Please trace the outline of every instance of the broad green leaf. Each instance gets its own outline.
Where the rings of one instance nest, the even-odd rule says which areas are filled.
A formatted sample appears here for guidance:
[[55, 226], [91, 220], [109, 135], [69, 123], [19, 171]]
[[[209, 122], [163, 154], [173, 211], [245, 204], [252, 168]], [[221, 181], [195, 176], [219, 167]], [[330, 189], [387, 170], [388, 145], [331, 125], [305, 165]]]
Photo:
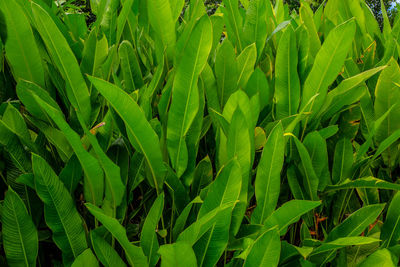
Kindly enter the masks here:
[[207, 156], [199, 162], [196, 167], [191, 187], [191, 196], [193, 199], [197, 196], [198, 196], [201, 190], [202, 189], [212, 182], [213, 176], [213, 169], [212, 164], [209, 157]]
[[238, 69], [235, 57], [236, 57], [234, 48], [229, 40], [225, 39], [222, 44], [219, 48], [217, 54], [215, 64], [215, 72], [218, 89], [217, 94], [218, 92], [219, 104], [220, 108], [222, 109], [228, 99], [233, 92], [237, 90], [238, 73]]
[[83, 169], [85, 174], [84, 179], [84, 192], [86, 200], [96, 204], [100, 205], [103, 199], [104, 179], [103, 172], [97, 160], [90, 154], [86, 151], [81, 141], [79, 136], [68, 124], [64, 119], [61, 112], [50, 105], [42, 99], [36, 95], [33, 95], [36, 101], [64, 134], [71, 146], [79, 160]]
[[142, 153], [145, 157], [151, 172], [151, 178], [149, 182], [153, 187], [160, 188], [164, 182], [165, 169], [162, 158], [159, 140], [157, 135], [151, 127], [144, 114], [136, 102], [127, 94], [123, 90], [112, 84], [100, 79], [93, 77], [89, 77], [89, 79], [100, 93], [103, 95], [125, 123], [128, 133], [129, 141], [130, 139], [132, 145]]
[[347, 138], [343, 138], [336, 143], [335, 150], [333, 165], [332, 170], [332, 183], [336, 184], [350, 177], [351, 173], [351, 169], [353, 164], [353, 149], [351, 141]]
[[337, 226], [332, 230], [331, 230], [326, 239], [326, 243], [335, 240], [335, 239], [360, 235], [369, 225], [373, 224], [382, 211], [386, 204], [374, 204], [376, 205], [371, 205], [363, 207], [353, 213], [345, 220], [341, 224]]
[[267, 1], [259, 0], [251, 0], [248, 8], [246, 8], [246, 17], [245, 22], [243, 28], [243, 40], [246, 46], [252, 43], [256, 43], [257, 53], [257, 58], [260, 58], [264, 48], [267, 37], [267, 30], [266, 17], [267, 13], [266, 7], [269, 3]]
[[400, 185], [395, 183], [392, 183], [372, 177], [366, 177], [354, 180], [347, 179], [345, 180], [341, 183], [334, 185], [328, 185], [325, 190], [325, 192], [347, 189], [362, 188], [369, 188], [384, 189], [400, 191]]
[[141, 71], [138, 59], [135, 51], [131, 43], [125, 40], [120, 44], [118, 52], [119, 54], [121, 65], [121, 70], [123, 74], [124, 80], [124, 86], [127, 93], [132, 93], [134, 90], [139, 89], [144, 85]]
[[[395, 83], [400, 84], [400, 71], [399, 66], [396, 60], [392, 59], [389, 63], [388, 67], [382, 71], [377, 82], [375, 93], [375, 101], [374, 105], [375, 115], [378, 118], [385, 114], [390, 107], [394, 104], [396, 104], [393, 109], [377, 130], [375, 137], [377, 144], [379, 144], [400, 128], [400, 107], [395, 100], [400, 97], [400, 88]], [[392, 167], [395, 162], [395, 158], [398, 152], [396, 145], [393, 143], [383, 155], [386, 164]]]
[[97, 267], [99, 266], [98, 262], [91, 249], [89, 248], [84, 251], [76, 258], [71, 266], [72, 267], [89, 267], [87, 266], [93, 267]]
[[281, 250], [280, 237], [279, 232], [277, 228], [274, 228], [268, 231], [267, 231], [255, 240], [247, 257], [244, 263], [244, 267], [249, 267], [258, 266], [262, 267], [267, 266], [278, 266]]
[[273, 91], [269, 84], [267, 79], [264, 73], [261, 69], [257, 67], [252, 74], [249, 79], [246, 86], [245, 91], [249, 97], [250, 98], [251, 98], [257, 94], [259, 95], [260, 109], [261, 110], [265, 108], [267, 106], [271, 104], [271, 100], [273, 96]]
[[351, 246], [356, 246], [367, 245], [372, 243], [376, 243], [380, 241], [379, 239], [369, 237], [359, 236], [356, 236], [352, 237], [347, 237], [339, 238], [333, 241], [328, 242], [323, 244], [312, 252], [311, 256], [325, 252], [339, 249], [340, 248]]
[[82, 253], [87, 247], [86, 236], [82, 219], [76, 209], [74, 201], [68, 191], [51, 168], [43, 158], [35, 154], [32, 154], [32, 165], [35, 178], [35, 185], [37, 194], [44, 203], [46, 223], [53, 232], [53, 239], [56, 244], [61, 250], [67, 261], [71, 261]]
[[[206, 197], [202, 205], [198, 214], [198, 218], [201, 218], [205, 216], [210, 212], [227, 204], [233, 204], [238, 200], [241, 189], [241, 182], [240, 167], [238, 161], [235, 159], [224, 166], [215, 180], [210, 186]], [[199, 266], [212, 266], [216, 265], [228, 243], [229, 237], [229, 227], [231, 220], [231, 216], [232, 210], [225, 210], [225, 211], [216, 216], [216, 222], [212, 225], [210, 230], [206, 232], [202, 238], [193, 246], [194, 250], [197, 256], [197, 261]]]
[[95, 253], [98, 258], [102, 264], [106, 267], [125, 267], [126, 265], [112, 246], [98, 234], [94, 231], [91, 231], [90, 234], [91, 242]]
[[295, 142], [297, 149], [298, 152], [300, 156], [300, 160], [301, 164], [299, 164], [301, 171], [302, 171], [303, 181], [304, 190], [305, 190], [310, 200], [316, 200], [318, 199], [318, 195], [317, 195], [319, 180], [315, 173], [309, 153], [304, 145], [294, 136], [293, 138]]
[[277, 204], [280, 190], [280, 175], [283, 165], [285, 146], [285, 139], [283, 135], [283, 128], [281, 123], [278, 123], [271, 132], [264, 147], [260, 161], [257, 168], [257, 173], [255, 183], [255, 192], [257, 203], [257, 205], [252, 215], [252, 223], [263, 224], [266, 218], [268, 218], [273, 212]]
[[84, 123], [82, 118], [78, 113], [77, 115], [86, 136], [89, 140], [91, 144], [105, 175], [105, 197], [103, 203], [103, 209], [114, 217], [116, 216], [116, 209], [121, 203], [124, 197], [125, 191], [125, 186], [121, 178], [120, 169], [106, 154], [102, 149], [99, 144], [96, 138], [89, 130]]
[[278, 225], [278, 230], [281, 236], [285, 234], [288, 226], [298, 221], [300, 217], [313, 209], [321, 205], [320, 201], [296, 200], [292, 200], [285, 203], [280, 207], [272, 213], [271, 217], [268, 217], [264, 224], [266, 228], [271, 228]]
[[381, 238], [383, 242], [381, 247], [388, 248], [395, 245], [396, 245], [400, 237], [400, 212], [398, 208], [400, 204], [400, 192], [397, 192], [394, 197], [393, 197], [389, 206], [385, 221], [382, 227], [380, 239]]
[[310, 110], [318, 111], [323, 104], [327, 94], [329, 85], [331, 85], [338, 75], [342, 68], [344, 62], [351, 47], [352, 42], [356, 27], [354, 20], [349, 20], [333, 29], [324, 42], [321, 48], [316, 56], [314, 64], [305, 82], [303, 90], [301, 107], [304, 107], [307, 103], [314, 95], [319, 94], [316, 98]]
[[182, 54], [180, 61], [175, 73], [174, 81], [172, 91], [172, 100], [168, 116], [167, 133], [167, 146], [172, 165], [176, 171], [179, 178], [187, 168], [188, 160], [188, 152], [185, 138], [199, 110], [199, 93], [197, 85], [198, 78], [206, 63], [212, 46], [212, 26], [209, 18], [205, 15], [198, 21], [190, 35], [190, 39]]
[[299, 12], [301, 20], [304, 24], [307, 30], [309, 38], [309, 61], [312, 62], [316, 56], [321, 47], [321, 42], [319, 38], [318, 34], [312, 15], [312, 11], [309, 5], [303, 2], [300, 8]]
[[157, 198], [154, 202], [144, 222], [143, 227], [141, 232], [140, 243], [142, 249], [144, 253], [148, 258], [149, 262], [149, 266], [155, 266], [158, 261], [159, 257], [157, 253], [159, 246], [156, 232], [158, 229], [158, 224], [162, 214], [164, 203], [164, 195], [162, 192]]
[[174, 53], [176, 38], [175, 23], [174, 19], [177, 18], [173, 11], [176, 7], [171, 6], [170, 1], [158, 0], [147, 0], [147, 6], [149, 21], [152, 27], [162, 41], [163, 44], [166, 49], [169, 60], [172, 60]]
[[389, 249], [383, 248], [385, 249], [380, 249], [375, 252], [369, 256], [368, 257], [368, 258], [361, 262], [358, 266], [361, 267], [373, 267], [377, 266], [386, 267], [393, 267], [397, 266], [397, 262], [395, 263], [393, 258], [394, 258], [392, 254]]
[[225, 24], [227, 29], [229, 38], [233, 41], [234, 45], [237, 47], [239, 52], [241, 52], [244, 47], [243, 40], [242, 42], [243, 19], [239, 11], [238, 1], [234, 0], [223, 0], [224, 7], [223, 11]]
[[281, 119], [296, 114], [300, 103], [300, 80], [297, 72], [298, 54], [296, 44], [296, 36], [292, 26], [290, 24], [284, 32], [280, 39], [277, 51], [275, 66], [275, 89], [276, 111], [276, 115], [277, 119]]
[[237, 86], [242, 88], [243, 89], [245, 88], [250, 77], [254, 69], [254, 64], [255, 66], [257, 56], [257, 52], [255, 44], [253, 43], [246, 47], [237, 58], [238, 74]]
[[1, 1], [0, 8], [4, 17], [6, 25], [6, 30], [7, 38], [4, 40], [5, 44], [6, 57], [10, 63], [16, 82], [20, 79], [28, 80], [37, 84], [43, 88], [45, 84], [44, 79], [44, 71], [38, 47], [36, 43], [30, 23], [23, 10], [17, 1]]
[[139, 247], [137, 247], [131, 244], [126, 235], [126, 231], [124, 227], [114, 218], [112, 218], [104, 214], [104, 212], [99, 208], [89, 203], [85, 204], [88, 209], [102, 224], [118, 241], [122, 248], [124, 249], [126, 257], [128, 261], [131, 266], [148, 266], [147, 257], [143, 254], [143, 250]]
[[191, 246], [184, 242], [176, 242], [178, 243], [168, 244], [164, 245], [159, 248], [158, 252], [161, 256], [161, 267], [185, 267], [198, 266], [197, 264], [196, 257]]
[[22, 199], [18, 195], [10, 186], [5, 195], [4, 201], [1, 210], [2, 238], [5, 254], [7, 261], [10, 266], [36, 266], [36, 260], [38, 253], [38, 234], [36, 229]]
[[63, 35], [59, 30], [49, 14], [40, 6], [38, 4], [32, 3], [32, 9], [37, 29], [39, 32], [45, 44], [52, 59], [66, 82], [66, 89], [68, 98], [71, 103], [82, 115], [86, 123], [88, 124], [91, 116], [91, 106], [89, 92], [80, 70], [78, 63], [72, 51]]

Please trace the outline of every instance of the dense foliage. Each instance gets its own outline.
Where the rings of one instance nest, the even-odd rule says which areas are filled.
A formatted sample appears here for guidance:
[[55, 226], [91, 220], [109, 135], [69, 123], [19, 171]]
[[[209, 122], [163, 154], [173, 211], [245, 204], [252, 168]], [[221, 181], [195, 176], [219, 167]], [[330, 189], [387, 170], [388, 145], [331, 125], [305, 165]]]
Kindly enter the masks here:
[[400, 19], [391, 24], [383, 6], [383, 30], [364, 0], [329, 0], [314, 11], [305, 0], [296, 14], [283, 1], [251, 0], [223, 0], [210, 15], [202, 0], [92, 0], [89, 5], [85, 1], [49, 0], [0, 0], [0, 137], [1, 245], [0, 266], [7, 266], [158, 266], [398, 266], [400, 254], [400, 182], [399, 178], [400, 112], [400, 70], [399, 65]]

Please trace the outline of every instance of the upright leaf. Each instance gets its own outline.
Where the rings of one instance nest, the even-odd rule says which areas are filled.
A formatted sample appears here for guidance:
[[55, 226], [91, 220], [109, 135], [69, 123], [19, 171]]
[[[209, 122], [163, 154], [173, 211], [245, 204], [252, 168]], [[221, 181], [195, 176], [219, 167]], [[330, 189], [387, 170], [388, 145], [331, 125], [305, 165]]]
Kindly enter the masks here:
[[2, 234], [3, 244], [7, 261], [10, 266], [36, 266], [36, 260], [38, 253], [38, 234], [36, 229], [22, 199], [18, 195], [10, 186], [7, 192], [6, 192], [1, 211]]
[[278, 229], [274, 228], [264, 233], [259, 237], [255, 240], [247, 257], [244, 264], [244, 267], [249, 267], [258, 266], [262, 267], [267, 266], [278, 266], [280, 255], [281, 250], [280, 237]]
[[381, 239], [383, 240], [382, 247], [387, 248], [396, 245], [400, 237], [400, 212], [398, 208], [400, 204], [400, 192], [397, 192], [395, 196], [393, 198], [389, 206], [388, 213], [387, 211], [386, 219], [382, 227], [381, 234]]

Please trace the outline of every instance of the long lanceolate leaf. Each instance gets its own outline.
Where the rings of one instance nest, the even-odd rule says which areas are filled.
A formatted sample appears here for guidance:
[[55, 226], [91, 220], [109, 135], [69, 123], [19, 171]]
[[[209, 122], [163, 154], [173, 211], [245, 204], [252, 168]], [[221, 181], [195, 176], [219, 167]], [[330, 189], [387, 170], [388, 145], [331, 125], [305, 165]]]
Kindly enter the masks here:
[[0, 1], [0, 11], [4, 14], [5, 22], [6, 22], [7, 38], [5, 44], [6, 56], [10, 63], [16, 80], [22, 79], [31, 81], [41, 86], [44, 86], [44, 72], [38, 48], [35, 42], [34, 36], [28, 19], [25, 15], [22, 9], [16, 1]]
[[252, 215], [252, 222], [259, 224], [263, 224], [265, 220], [274, 210], [278, 200], [280, 188], [280, 173], [283, 165], [284, 155], [285, 139], [283, 135], [283, 129], [282, 124], [279, 123], [272, 131], [264, 147], [260, 162], [258, 168], [255, 184], [255, 192], [257, 201], [257, 205]]
[[355, 23], [353, 19], [338, 26], [332, 30], [323, 44], [317, 55], [313, 66], [310, 73], [307, 78], [304, 85], [302, 97], [301, 107], [304, 107], [307, 103], [315, 94], [319, 94], [316, 98], [310, 110], [317, 111], [322, 105], [327, 93], [329, 85], [335, 80], [341, 69], [345, 59], [349, 51], [355, 32]]
[[89, 153], [85, 149], [81, 141], [79, 136], [68, 124], [64, 119], [61, 112], [53, 107], [49, 105], [42, 99], [36, 95], [32, 95], [36, 101], [64, 134], [71, 146], [79, 160], [83, 169], [85, 174], [84, 181], [84, 192], [86, 200], [97, 205], [101, 205], [103, 199], [104, 183], [104, 179], [103, 172], [97, 160]]
[[89, 77], [89, 79], [100, 93], [106, 98], [118, 114], [124, 121], [128, 132], [128, 136], [133, 146], [141, 152], [145, 157], [151, 172], [151, 179], [149, 179], [149, 183], [156, 188], [160, 188], [163, 184], [165, 172], [165, 168], [163, 163], [159, 140], [157, 135], [151, 127], [144, 114], [136, 102], [126, 93], [121, 89], [103, 80], [93, 77]]
[[400, 213], [398, 208], [400, 204], [400, 192], [397, 192], [395, 196], [393, 198], [388, 210], [386, 220], [383, 226], [382, 225], [381, 237], [380, 237], [383, 242], [382, 247], [388, 248], [397, 244], [397, 242], [400, 236]]
[[38, 234], [36, 229], [22, 199], [18, 195], [10, 186], [5, 196], [5, 197], [1, 213], [2, 231], [3, 244], [8, 264], [11, 266], [36, 266], [36, 258], [38, 254]]
[[276, 109], [276, 118], [281, 119], [296, 114], [299, 105], [300, 95], [300, 81], [297, 72], [298, 53], [296, 46], [296, 40], [295, 33], [291, 25], [289, 25], [280, 39], [275, 66], [275, 87]]
[[88, 209], [102, 224], [118, 241], [124, 250], [126, 254], [127, 259], [130, 265], [135, 267], [139, 267], [143, 266], [144, 267], [148, 266], [146, 257], [143, 253], [142, 249], [131, 244], [126, 235], [126, 231], [124, 228], [117, 220], [106, 215], [104, 213], [101, 209], [87, 202], [86, 206]]
[[172, 101], [168, 116], [167, 133], [167, 145], [172, 164], [176, 171], [179, 178], [186, 169], [188, 162], [188, 153], [185, 138], [193, 121], [199, 110], [199, 94], [197, 84], [199, 76], [207, 61], [212, 45], [212, 27], [211, 22], [208, 16], [203, 16], [197, 23], [190, 36], [189, 42], [185, 47], [176, 70], [172, 92]]
[[77, 211], [72, 198], [67, 189], [44, 159], [37, 155], [33, 154], [32, 159], [33, 170], [35, 177], [35, 184], [36, 192], [43, 202], [45, 207], [45, 215], [46, 223], [53, 232], [53, 240], [62, 251], [65, 259], [68, 262], [75, 258], [87, 248], [86, 238], [82, 219]]
[[89, 92], [80, 70], [78, 63], [72, 51], [64, 37], [48, 13], [41, 7], [39, 5], [32, 2], [32, 8], [35, 20], [36, 26], [56, 66], [65, 80], [66, 82], [66, 89], [68, 98], [71, 103], [82, 115], [86, 123], [90, 124], [91, 106]]

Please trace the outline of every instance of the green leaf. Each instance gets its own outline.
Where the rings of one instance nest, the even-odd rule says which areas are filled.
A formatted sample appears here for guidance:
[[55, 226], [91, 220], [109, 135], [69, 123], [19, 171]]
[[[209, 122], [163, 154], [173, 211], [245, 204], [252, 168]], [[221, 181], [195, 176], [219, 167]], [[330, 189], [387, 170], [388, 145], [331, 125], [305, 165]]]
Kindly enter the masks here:
[[[220, 208], [227, 204], [233, 204], [238, 200], [241, 189], [241, 181], [240, 168], [238, 160], [234, 159], [222, 168], [214, 182], [210, 186], [206, 197], [198, 213], [198, 220], [217, 208]], [[225, 211], [216, 216], [216, 221], [198, 242], [193, 247], [197, 257], [198, 266], [212, 266], [216, 265], [228, 243], [229, 237], [229, 227], [231, 220], [231, 216], [232, 210], [225, 210]]]
[[393, 267], [397, 266], [397, 262], [395, 263], [393, 258], [394, 258], [393, 254], [387, 249], [384, 248], [376, 251], [358, 265], [360, 267], [373, 267], [377, 266], [386, 267]]
[[147, 0], [147, 6], [149, 21], [152, 27], [162, 41], [163, 45], [167, 52], [168, 58], [170, 61], [173, 58], [176, 41], [175, 20], [176, 16], [173, 12], [174, 7], [170, 5], [170, 1], [158, 0]]
[[328, 185], [325, 190], [325, 192], [347, 189], [362, 188], [369, 188], [384, 189], [400, 191], [400, 185], [398, 184], [392, 183], [372, 177], [363, 177], [365, 178], [361, 178], [354, 180], [347, 179], [341, 183], [336, 185]]
[[94, 250], [101, 263], [106, 267], [125, 267], [126, 265], [112, 246], [99, 235], [94, 231], [91, 231], [90, 234], [91, 241]]
[[228, 99], [233, 92], [237, 90], [238, 69], [236, 61], [236, 56], [234, 48], [229, 40], [225, 39], [222, 44], [219, 48], [216, 56], [215, 65], [215, 78], [217, 82], [218, 87], [218, 91], [219, 105], [222, 109]]
[[350, 177], [351, 173], [351, 169], [353, 164], [353, 149], [352, 144], [350, 140], [346, 138], [342, 138], [336, 145], [332, 170], [332, 180], [334, 184], [336, 184]]
[[359, 246], [366, 245], [379, 242], [380, 240], [375, 238], [360, 236], [352, 236], [354, 237], [349, 237], [339, 238], [333, 241], [328, 242], [323, 244], [319, 247], [314, 250], [311, 254], [311, 256], [325, 252], [339, 249], [340, 248], [351, 246]]
[[53, 239], [56, 244], [62, 251], [64, 256], [68, 262], [80, 255], [87, 247], [85, 232], [82, 219], [77, 211], [73, 200], [67, 189], [44, 159], [35, 154], [32, 154], [32, 164], [35, 177], [35, 183], [36, 191], [41, 200], [43, 201], [45, 209], [45, 217], [46, 223], [53, 232]]
[[394, 197], [393, 197], [389, 206], [385, 221], [383, 225], [381, 230], [381, 234], [380, 238], [383, 240], [382, 247], [384, 248], [388, 248], [392, 246], [396, 245], [400, 237], [400, 211], [398, 208], [400, 204], [400, 192], [397, 192]]
[[157, 135], [151, 127], [144, 114], [136, 102], [127, 94], [123, 90], [112, 84], [97, 78], [88, 76], [89, 79], [100, 93], [105, 97], [118, 114], [124, 121], [128, 132], [128, 136], [132, 145], [142, 153], [143, 153], [150, 169], [151, 175], [149, 182], [153, 187], [160, 188], [163, 184], [165, 173], [165, 168], [163, 163], [159, 140]]
[[344, 62], [351, 47], [356, 26], [354, 20], [349, 20], [333, 29], [327, 37], [317, 55], [312, 69], [305, 82], [303, 90], [301, 107], [304, 107], [307, 103], [314, 95], [319, 94], [316, 98], [310, 110], [318, 111], [323, 104], [327, 94], [329, 85], [331, 85], [338, 75], [342, 68]]
[[278, 266], [281, 250], [280, 238], [278, 228], [274, 228], [268, 231], [267, 231], [255, 240], [247, 257], [244, 263], [244, 267], [261, 266], [259, 267], [270, 266]]
[[24, 12], [20, 5], [15, 1], [2, 1], [0, 4], [0, 9], [4, 17], [6, 25], [5, 29], [6, 29], [7, 38], [4, 40], [5, 44], [6, 57], [11, 65], [16, 82], [20, 79], [28, 80], [37, 84], [42, 87], [45, 85], [44, 78], [44, 71], [38, 47], [35, 40], [29, 20], [24, 13]]
[[131, 266], [148, 266], [147, 257], [143, 254], [143, 250], [139, 247], [137, 247], [131, 244], [126, 235], [126, 231], [124, 227], [114, 218], [112, 218], [104, 214], [104, 212], [99, 208], [89, 203], [84, 204], [88, 209], [102, 224], [118, 241], [121, 246], [124, 250], [126, 254], [126, 258]]
[[382, 211], [386, 204], [374, 204], [376, 205], [371, 205], [363, 207], [359, 209], [353, 213], [345, 220], [341, 224], [337, 226], [329, 233], [326, 239], [326, 243], [335, 240], [335, 239], [360, 235], [369, 225], [373, 224]]
[[104, 183], [104, 179], [103, 172], [97, 160], [90, 154], [86, 151], [81, 141], [79, 136], [68, 124], [64, 119], [62, 113], [58, 110], [51, 106], [37, 95], [33, 95], [36, 101], [64, 134], [71, 146], [79, 160], [83, 169], [85, 174], [84, 179], [84, 193], [86, 200], [96, 204], [100, 205], [103, 199]]
[[38, 234], [36, 229], [22, 199], [18, 195], [10, 186], [5, 195], [4, 201], [1, 210], [2, 236], [4, 249], [8, 264], [11, 266], [36, 266], [36, 260], [38, 253]]
[[145, 219], [141, 233], [140, 244], [143, 250], [144, 254], [148, 257], [149, 261], [149, 266], [154, 266], [158, 263], [159, 256], [157, 252], [159, 248], [156, 231], [158, 230], [158, 223], [162, 215], [163, 208], [164, 204], [164, 195], [162, 192], [157, 198], [154, 202], [150, 210]]
[[91, 249], [89, 248], [88, 248], [79, 255], [75, 260], [71, 266], [72, 267], [97, 267], [99, 266], [98, 262]]
[[251, 0], [248, 8], [246, 8], [246, 17], [243, 29], [243, 40], [246, 46], [247, 45], [254, 43], [256, 44], [257, 52], [257, 58], [261, 57], [266, 42], [267, 36], [267, 29], [266, 18], [267, 12], [266, 5], [270, 4], [266, 1], [260, 0]]
[[286, 233], [287, 227], [293, 223], [297, 222], [300, 218], [303, 215], [322, 204], [320, 201], [296, 200], [291, 200], [291, 201], [284, 203], [281, 207], [274, 211], [274, 212], [271, 216], [267, 218], [266, 222], [264, 224], [267, 228], [271, 228], [277, 225], [280, 235], [284, 235]]
[[167, 133], [167, 146], [172, 165], [176, 171], [178, 177], [181, 177], [187, 167], [188, 161], [188, 152], [185, 138], [199, 110], [199, 94], [197, 84], [198, 78], [206, 63], [212, 46], [212, 26], [209, 17], [205, 15], [198, 21], [190, 35], [189, 43], [185, 46], [175, 73], [174, 81], [172, 91], [172, 100], [168, 116]]
[[296, 114], [300, 103], [300, 81], [297, 73], [298, 55], [296, 44], [296, 36], [292, 26], [290, 24], [284, 32], [279, 42], [275, 64], [275, 88], [276, 110], [276, 115], [277, 119], [281, 119]]
[[224, 14], [224, 19], [226, 27], [227, 28], [229, 37], [233, 42], [238, 49], [239, 53], [242, 50], [244, 46], [241, 39], [243, 24], [243, 20], [239, 12], [238, 1], [234, 0], [223, 0], [224, 7], [222, 10]]
[[44, 42], [53, 61], [66, 82], [66, 90], [68, 98], [71, 103], [82, 115], [86, 123], [88, 124], [91, 116], [91, 106], [89, 92], [80, 70], [78, 63], [72, 51], [62, 33], [61, 33], [49, 14], [40, 6], [37, 4], [32, 2], [32, 9], [37, 28]]
[[253, 43], [245, 48], [237, 58], [238, 74], [237, 86], [242, 88], [243, 89], [245, 88], [250, 77], [254, 69], [254, 64], [255, 66], [257, 56], [257, 52], [255, 44]]
[[178, 243], [168, 244], [164, 245], [159, 248], [158, 252], [161, 256], [161, 267], [185, 267], [198, 266], [194, 252], [190, 245], [184, 242], [176, 242]]
[[300, 162], [301, 160], [300, 169], [302, 170], [303, 174], [303, 182], [304, 188], [310, 200], [316, 200], [318, 199], [318, 195], [317, 195], [319, 180], [315, 173], [310, 156], [307, 150], [303, 144], [294, 136], [293, 136], [298, 152], [300, 156]]
[[132, 45], [129, 41], [124, 40], [120, 45], [118, 51], [120, 59], [121, 65], [121, 70], [123, 74], [125, 91], [128, 93], [132, 93], [136, 89], [140, 89], [144, 85], [141, 71], [138, 59], [135, 51]]
[[283, 135], [283, 128], [281, 123], [278, 123], [271, 132], [264, 147], [260, 161], [257, 168], [257, 173], [255, 183], [255, 192], [257, 203], [257, 205], [252, 215], [252, 223], [263, 224], [266, 218], [268, 218], [273, 212], [277, 204], [280, 190], [280, 175], [283, 164], [285, 148], [285, 139]]

